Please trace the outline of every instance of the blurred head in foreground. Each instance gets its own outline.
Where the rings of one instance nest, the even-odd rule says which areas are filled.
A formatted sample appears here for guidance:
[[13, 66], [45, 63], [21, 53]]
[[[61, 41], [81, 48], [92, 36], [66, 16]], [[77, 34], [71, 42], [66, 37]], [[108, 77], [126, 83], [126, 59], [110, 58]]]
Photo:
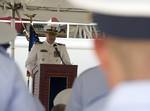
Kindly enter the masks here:
[[69, 0], [71, 3], [78, 7], [83, 8], [89, 10], [93, 12], [93, 19], [98, 25], [99, 29], [100, 29], [105, 33], [105, 37], [102, 36], [104, 35], [100, 35], [99, 38], [105, 38], [103, 39], [96, 39], [95, 42], [95, 47], [96, 53], [99, 59], [99, 60], [102, 64], [103, 69], [106, 71], [109, 84], [110, 83], [111, 88], [118, 84], [119, 83], [124, 81], [139, 80], [150, 80], [150, 58], [150, 9], [149, 4], [150, 6], [150, 1], [148, 0], [93, 0]]
[[65, 111], [65, 109], [66, 105], [64, 104], [58, 104], [54, 106], [51, 110], [52, 111]]

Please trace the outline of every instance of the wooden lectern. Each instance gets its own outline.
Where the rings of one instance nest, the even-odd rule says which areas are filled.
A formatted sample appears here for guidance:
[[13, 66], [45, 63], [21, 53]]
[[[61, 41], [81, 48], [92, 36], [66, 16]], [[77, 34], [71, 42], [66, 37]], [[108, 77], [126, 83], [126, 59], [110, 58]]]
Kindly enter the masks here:
[[39, 77], [35, 77], [35, 79], [33, 81], [33, 93], [36, 97], [37, 95], [44, 106], [45, 106], [46, 110], [46, 111], [50, 111], [53, 106], [53, 101], [55, 97], [58, 93], [64, 89], [69, 88], [71, 88], [75, 78], [76, 78], [77, 74], [77, 65], [64, 65], [58, 64], [60, 65], [54, 64], [41, 64], [40, 67], [40, 73], [36, 75], [39, 75]]

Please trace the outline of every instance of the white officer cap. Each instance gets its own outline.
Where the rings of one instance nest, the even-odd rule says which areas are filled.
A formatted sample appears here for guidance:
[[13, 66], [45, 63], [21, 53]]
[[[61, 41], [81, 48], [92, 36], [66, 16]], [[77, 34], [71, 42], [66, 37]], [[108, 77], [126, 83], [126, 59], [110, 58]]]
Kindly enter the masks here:
[[53, 35], [57, 35], [57, 32], [56, 27], [54, 27], [50, 25], [46, 25], [45, 27], [44, 25], [44, 32], [47, 33], [51, 33]]
[[5, 23], [0, 23], [0, 44], [4, 44], [9, 42], [14, 39], [16, 39], [14, 38], [18, 35], [17, 34], [15, 29], [10, 27], [11, 26]]
[[146, 16], [146, 17], [149, 16], [150, 18], [150, 0], [68, 0], [68, 2], [70, 2], [77, 7], [83, 8], [91, 11], [105, 14], [127, 16], [143, 16], [141, 17]]
[[94, 12], [93, 17], [94, 23], [95, 21], [98, 25], [99, 29], [101, 29], [105, 34], [110, 35], [124, 39], [150, 39], [150, 0], [68, 0], [68, 1], [77, 7], [86, 9], [91, 11]]
[[45, 32], [51, 30], [52, 30], [52, 26], [48, 24], [49, 25], [45, 25], [44, 28], [44, 30]]

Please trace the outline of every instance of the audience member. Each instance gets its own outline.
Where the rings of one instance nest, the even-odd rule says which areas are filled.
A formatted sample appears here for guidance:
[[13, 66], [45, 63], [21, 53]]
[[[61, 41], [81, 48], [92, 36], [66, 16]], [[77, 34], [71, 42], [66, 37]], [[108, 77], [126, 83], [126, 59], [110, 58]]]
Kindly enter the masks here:
[[52, 111], [65, 111], [65, 109], [66, 105], [64, 104], [58, 104], [54, 106], [51, 110]]
[[[93, 104], [98, 98], [104, 101], [108, 94], [109, 90], [106, 80], [104, 72], [97, 66], [96, 66], [87, 70], [80, 74], [80, 75], [75, 81], [72, 90], [72, 92], [69, 103], [66, 108], [66, 111], [82, 111], [91, 104]], [[99, 105], [102, 106], [104, 105], [102, 101], [102, 104]]]
[[[112, 1], [106, 0], [71, 0], [74, 4], [78, 5], [82, 8], [88, 9], [94, 12], [93, 19], [98, 25], [106, 34], [106, 38], [102, 40], [98, 39], [95, 40], [95, 46], [96, 52], [98, 57], [107, 76], [107, 77], [111, 91], [110, 95], [109, 95], [107, 103], [104, 109], [106, 111], [150, 111], [149, 103], [150, 104], [149, 96], [150, 90], [150, 67], [149, 69], [150, 64], [149, 60], [150, 56], [150, 30], [149, 32], [150, 24], [150, 0], [110, 0]], [[99, 105], [102, 101], [97, 101], [93, 107], [91, 105], [90, 111], [96, 111], [100, 111], [101, 109]], [[88, 107], [86, 111], [89, 111]]]
[[18, 67], [12, 58], [11, 59], [6, 51], [6, 49], [7, 49], [9, 45], [8, 45], [11, 40], [15, 39], [16, 35], [16, 31], [7, 24], [3, 23], [0, 23], [0, 36], [1, 34], [0, 41], [0, 111], [44, 111], [44, 109], [40, 102], [29, 93], [27, 87], [26, 89], [25, 83], [21, 75], [21, 73]]

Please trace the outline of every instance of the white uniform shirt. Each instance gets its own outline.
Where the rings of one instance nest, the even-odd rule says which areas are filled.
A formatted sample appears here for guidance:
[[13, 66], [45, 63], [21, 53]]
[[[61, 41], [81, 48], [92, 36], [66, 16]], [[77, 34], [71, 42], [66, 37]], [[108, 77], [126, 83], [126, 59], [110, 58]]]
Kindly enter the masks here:
[[60, 55], [65, 64], [71, 64], [70, 61], [70, 59], [65, 46], [64, 44], [60, 44], [56, 43], [50, 44], [45, 41], [46, 42], [35, 44], [34, 44], [29, 54], [26, 62], [26, 66], [29, 71], [33, 70], [34, 68], [35, 67], [40, 64], [62, 64], [62, 62], [55, 49], [54, 44], [58, 45], [56, 46], [58, 50], [60, 53]]
[[96, 102], [96, 104], [92, 106], [91, 106], [85, 111], [150, 111], [150, 81], [129, 81], [131, 82], [126, 82], [121, 84], [114, 88], [108, 97], [106, 103], [105, 108], [102, 110], [99, 104], [101, 104], [101, 100]]
[[132, 81], [124, 83], [123, 83], [117, 86], [112, 92], [108, 100], [108, 103], [106, 107], [105, 111], [150, 111], [150, 81]]

